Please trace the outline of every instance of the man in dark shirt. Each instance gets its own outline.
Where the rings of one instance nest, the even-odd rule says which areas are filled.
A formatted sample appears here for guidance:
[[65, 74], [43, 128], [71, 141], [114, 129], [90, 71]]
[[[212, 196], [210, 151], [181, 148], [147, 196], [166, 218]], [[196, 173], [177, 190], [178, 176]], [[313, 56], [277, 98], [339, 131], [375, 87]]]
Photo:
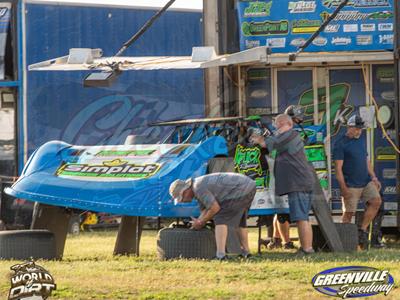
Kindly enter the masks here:
[[209, 220], [213, 219], [215, 224], [215, 234], [217, 249], [216, 258], [221, 260], [225, 259], [225, 249], [228, 231], [228, 226], [239, 227], [239, 236], [242, 249], [242, 257], [248, 257], [249, 253], [248, 236], [246, 220], [247, 218], [247, 212], [250, 207], [256, 192], [256, 185], [255, 181], [244, 175], [235, 173], [215, 173], [184, 181], [179, 179], [173, 182], [170, 187], [170, 194], [176, 203], [185, 202], [191, 202], [194, 197], [197, 200], [201, 211], [199, 218], [192, 218], [193, 222], [192, 229], [201, 229]]
[[308, 215], [311, 208], [312, 192], [315, 178], [312, 167], [307, 161], [304, 150], [304, 145], [298, 132], [293, 129], [293, 122], [290, 116], [284, 114], [276, 116], [275, 125], [278, 133], [274, 136], [266, 138], [254, 135], [252, 139], [253, 142], [267, 148], [271, 152], [276, 149], [277, 154], [275, 162], [274, 174], [275, 178], [275, 191], [278, 196], [288, 195], [289, 202], [290, 220], [297, 224], [301, 247], [300, 251], [304, 253], [313, 253], [312, 242], [312, 231]]
[[368, 235], [367, 228], [376, 215], [381, 204], [381, 198], [379, 192], [381, 185], [375, 174], [372, 166], [369, 160], [364, 137], [362, 135], [362, 130], [364, 127], [364, 123], [361, 117], [354, 115], [348, 120], [347, 127], [347, 133], [334, 144], [333, 158], [335, 161], [336, 177], [340, 187], [342, 198], [343, 208], [342, 223], [350, 223], [353, 216], [357, 208], [358, 200], [363, 199], [366, 204], [366, 208], [362, 222], [359, 231], [359, 243], [362, 248], [367, 248], [368, 244]]

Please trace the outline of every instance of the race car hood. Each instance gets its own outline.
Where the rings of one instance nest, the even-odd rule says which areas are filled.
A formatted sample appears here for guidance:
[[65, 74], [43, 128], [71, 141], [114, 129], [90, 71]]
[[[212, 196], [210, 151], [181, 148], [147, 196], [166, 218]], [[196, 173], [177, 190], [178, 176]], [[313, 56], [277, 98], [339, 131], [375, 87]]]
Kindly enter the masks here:
[[169, 185], [177, 178], [184, 179], [204, 174], [209, 159], [215, 156], [227, 154], [226, 141], [220, 137], [213, 137], [200, 144], [166, 144], [144, 145], [92, 146], [75, 146], [59, 141], [48, 142], [36, 150], [29, 159], [18, 181], [10, 188], [6, 189], [6, 193], [15, 197], [52, 205], [64, 206], [86, 210], [138, 216], [162, 216], [190, 215], [189, 211], [181, 214], [178, 209], [185, 209], [185, 206], [175, 208], [168, 193]]

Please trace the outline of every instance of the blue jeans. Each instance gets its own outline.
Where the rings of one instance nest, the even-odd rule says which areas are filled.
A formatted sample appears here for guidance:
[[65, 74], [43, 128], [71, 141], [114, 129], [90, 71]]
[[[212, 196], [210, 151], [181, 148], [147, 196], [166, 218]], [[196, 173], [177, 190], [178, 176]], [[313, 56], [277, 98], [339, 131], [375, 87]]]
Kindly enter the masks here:
[[312, 196], [312, 192], [290, 192], [292, 193], [288, 193], [289, 208], [290, 214], [290, 218], [291, 222], [302, 221], [308, 221], [309, 219], [309, 212], [311, 208]]

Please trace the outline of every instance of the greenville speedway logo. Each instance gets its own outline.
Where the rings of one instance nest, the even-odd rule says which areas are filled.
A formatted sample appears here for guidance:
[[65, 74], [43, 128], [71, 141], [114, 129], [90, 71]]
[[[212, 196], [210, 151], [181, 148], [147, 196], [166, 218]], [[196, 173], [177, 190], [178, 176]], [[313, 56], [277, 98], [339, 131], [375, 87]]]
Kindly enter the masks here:
[[126, 161], [120, 159], [116, 159], [111, 161], [105, 161], [100, 165], [79, 164], [73, 163], [68, 163], [64, 164], [57, 170], [56, 175], [59, 176], [73, 176], [96, 177], [123, 178], [135, 178], [142, 179], [147, 178], [157, 173], [160, 168], [160, 164], [155, 163], [140, 165], [135, 164], [131, 164]]
[[51, 294], [53, 290], [56, 290], [56, 285], [53, 278], [47, 270], [42, 267], [38, 265], [33, 261], [15, 265], [10, 268], [14, 273], [11, 277], [11, 288], [8, 296], [8, 300], [38, 299], [47, 299]]
[[314, 276], [312, 280], [312, 285], [317, 291], [326, 295], [344, 299], [349, 298], [353, 298], [374, 296], [380, 294], [388, 295], [394, 287], [394, 279], [387, 270], [379, 270], [371, 267], [357, 266], [350, 266], [346, 267], [340, 267], [326, 270]]

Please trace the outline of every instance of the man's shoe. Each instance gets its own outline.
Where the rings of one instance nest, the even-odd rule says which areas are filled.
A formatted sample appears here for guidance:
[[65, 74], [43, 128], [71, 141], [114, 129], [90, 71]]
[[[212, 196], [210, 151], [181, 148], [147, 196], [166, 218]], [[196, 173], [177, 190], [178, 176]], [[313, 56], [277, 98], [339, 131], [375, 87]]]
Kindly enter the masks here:
[[222, 261], [220, 262], [224, 261], [228, 261], [229, 260], [229, 256], [228, 258], [226, 255], [222, 257], [214, 257], [213, 260]]
[[237, 256], [241, 259], [248, 259], [252, 257], [253, 257], [252, 254], [249, 253], [245, 254], [243, 254], [243, 253]]
[[289, 250], [296, 249], [296, 248], [293, 243], [294, 242], [286, 242], [288, 243], [284, 243], [283, 246], [284, 249]]
[[268, 247], [268, 244], [271, 243], [271, 239], [260, 239], [259, 241], [260, 245], [265, 246], [263, 247]]
[[369, 240], [368, 241], [369, 233], [361, 229], [359, 229], [358, 232], [358, 244], [362, 251], [363, 250], [368, 250]]
[[282, 246], [282, 242], [280, 238], [273, 238], [271, 242], [268, 244], [267, 248], [271, 250], [274, 249], [281, 248]]
[[315, 252], [312, 248], [312, 250], [305, 251], [301, 246], [296, 253], [297, 255], [302, 256], [307, 256], [313, 254], [315, 254]]

